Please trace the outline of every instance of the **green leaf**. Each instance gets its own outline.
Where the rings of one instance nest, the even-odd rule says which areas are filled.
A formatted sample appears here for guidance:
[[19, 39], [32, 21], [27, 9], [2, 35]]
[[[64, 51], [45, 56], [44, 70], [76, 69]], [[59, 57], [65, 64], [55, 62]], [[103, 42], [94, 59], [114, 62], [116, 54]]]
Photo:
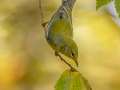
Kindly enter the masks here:
[[[96, 0], [96, 9], [98, 9], [103, 6], [111, 2], [113, 0]], [[119, 1], [120, 0], [118, 0], [118, 1]]]
[[115, 7], [119, 17], [120, 17], [120, 0], [115, 0]]
[[55, 85], [55, 90], [92, 90], [88, 82], [79, 72], [75, 71], [66, 70], [61, 76], [59, 80], [57, 82], [56, 87]]

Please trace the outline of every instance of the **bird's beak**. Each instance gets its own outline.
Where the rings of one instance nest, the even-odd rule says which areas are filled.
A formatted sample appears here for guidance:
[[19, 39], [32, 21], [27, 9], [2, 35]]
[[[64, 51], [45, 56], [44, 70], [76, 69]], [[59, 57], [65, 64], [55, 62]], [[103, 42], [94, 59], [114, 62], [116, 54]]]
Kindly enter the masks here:
[[78, 67], [79, 64], [77, 59], [74, 59], [76, 66]]

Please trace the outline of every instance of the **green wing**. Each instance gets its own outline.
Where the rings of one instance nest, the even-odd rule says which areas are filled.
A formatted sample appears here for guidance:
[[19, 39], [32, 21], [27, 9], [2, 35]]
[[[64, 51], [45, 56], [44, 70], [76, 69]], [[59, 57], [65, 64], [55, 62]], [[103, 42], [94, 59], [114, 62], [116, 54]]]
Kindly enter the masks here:
[[57, 33], [69, 36], [69, 37], [73, 37], [73, 29], [72, 20], [71, 11], [69, 11], [66, 7], [62, 5], [53, 16], [51, 19], [48, 23], [48, 33], [49, 35], [52, 31], [52, 33]]
[[50, 28], [48, 29], [50, 29], [49, 34], [61, 34], [69, 37], [73, 37], [73, 29], [69, 21], [65, 19], [60, 19], [62, 20], [58, 20], [53, 23], [52, 24]]

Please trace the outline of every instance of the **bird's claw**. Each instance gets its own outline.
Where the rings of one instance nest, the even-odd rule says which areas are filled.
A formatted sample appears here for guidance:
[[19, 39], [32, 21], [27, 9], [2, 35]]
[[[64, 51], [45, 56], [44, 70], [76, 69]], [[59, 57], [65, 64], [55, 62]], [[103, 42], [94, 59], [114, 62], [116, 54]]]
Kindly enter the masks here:
[[41, 24], [44, 28], [48, 22], [45, 22]]

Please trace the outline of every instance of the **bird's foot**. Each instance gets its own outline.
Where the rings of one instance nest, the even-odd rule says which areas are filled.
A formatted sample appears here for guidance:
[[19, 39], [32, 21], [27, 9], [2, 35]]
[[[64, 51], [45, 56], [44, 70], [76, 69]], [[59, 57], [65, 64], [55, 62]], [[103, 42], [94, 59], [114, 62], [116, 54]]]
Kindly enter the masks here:
[[45, 28], [45, 27], [48, 22], [45, 22], [41, 24], [44, 28]]

